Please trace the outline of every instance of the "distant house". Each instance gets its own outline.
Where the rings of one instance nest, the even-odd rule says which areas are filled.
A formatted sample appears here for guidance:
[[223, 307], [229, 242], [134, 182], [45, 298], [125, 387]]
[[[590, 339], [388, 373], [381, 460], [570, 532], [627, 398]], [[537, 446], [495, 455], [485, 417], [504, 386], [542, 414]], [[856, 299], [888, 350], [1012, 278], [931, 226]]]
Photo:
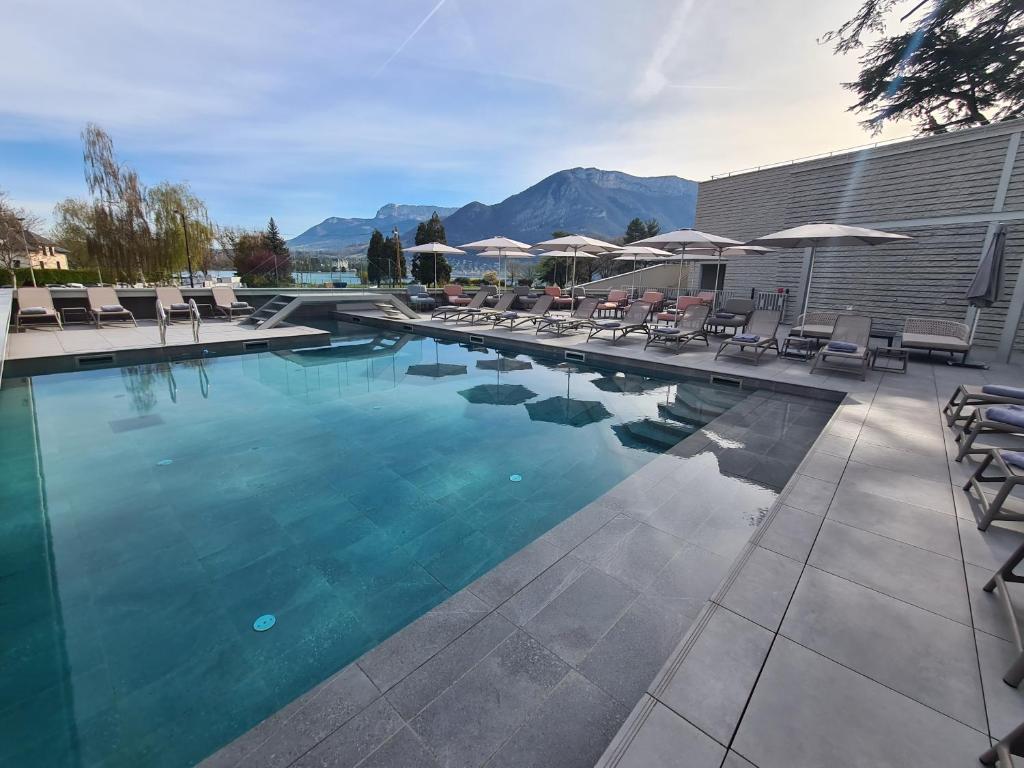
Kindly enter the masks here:
[[22, 251], [14, 256], [12, 267], [17, 268], [26, 268], [64, 270], [68, 270], [68, 252], [50, 239], [27, 230], [24, 237], [28, 247], [28, 254]]

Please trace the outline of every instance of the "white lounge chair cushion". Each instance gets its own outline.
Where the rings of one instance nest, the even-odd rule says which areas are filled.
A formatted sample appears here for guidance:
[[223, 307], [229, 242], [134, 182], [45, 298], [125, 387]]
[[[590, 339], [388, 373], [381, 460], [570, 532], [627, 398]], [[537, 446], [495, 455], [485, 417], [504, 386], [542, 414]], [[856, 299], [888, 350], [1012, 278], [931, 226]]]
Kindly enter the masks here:
[[27, 315], [44, 315], [48, 314], [48, 310], [43, 307], [35, 306], [33, 307], [25, 307], [20, 310], [20, 314]]
[[907, 348], [929, 349], [946, 351], [965, 352], [970, 349], [970, 345], [957, 337], [928, 334], [904, 333], [901, 342], [902, 347]]
[[239, 301], [232, 301], [230, 305], [232, 309], [242, 309], [247, 308], [250, 306], [247, 302]]
[[123, 312], [125, 311], [122, 305], [118, 304], [109, 304], [107, 305], [101, 305], [100, 310], [101, 312], [108, 313]]

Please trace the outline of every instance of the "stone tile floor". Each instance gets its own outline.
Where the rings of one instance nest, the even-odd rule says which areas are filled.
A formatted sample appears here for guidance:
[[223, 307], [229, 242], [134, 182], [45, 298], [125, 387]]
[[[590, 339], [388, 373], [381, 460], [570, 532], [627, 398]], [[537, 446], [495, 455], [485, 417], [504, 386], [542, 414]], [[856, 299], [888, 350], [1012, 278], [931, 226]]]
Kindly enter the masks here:
[[[847, 393], [843, 403], [756, 529], [728, 514], [741, 506], [758, 510], [758, 504], [708, 487], [698, 462], [682, 466], [663, 456], [460, 593], [206, 761], [203, 766], [592, 766], [820, 766], [970, 765], [987, 745], [1024, 719], [1024, 699], [999, 680], [1014, 651], [996, 599], [979, 588], [1015, 546], [1024, 526], [999, 522], [982, 534], [974, 526], [974, 506], [960, 488], [971, 466], [952, 463], [952, 436], [941, 420], [940, 407], [958, 383], [1020, 382], [1021, 367], [997, 365], [984, 372], [913, 360], [907, 375], [871, 372], [866, 382], [838, 374], [810, 376], [804, 363], [769, 358], [758, 368], [733, 360], [712, 361], [713, 351], [693, 347], [679, 355], [643, 350], [640, 338], [615, 344], [570, 337], [545, 341], [548, 347], [583, 348], [598, 354]], [[486, 337], [534, 340], [532, 334], [461, 328]], [[711, 508], [689, 504], [690, 496], [703, 493]], [[753, 404], [770, 410], [772, 397]], [[672, 514], [685, 506], [702, 512]]]

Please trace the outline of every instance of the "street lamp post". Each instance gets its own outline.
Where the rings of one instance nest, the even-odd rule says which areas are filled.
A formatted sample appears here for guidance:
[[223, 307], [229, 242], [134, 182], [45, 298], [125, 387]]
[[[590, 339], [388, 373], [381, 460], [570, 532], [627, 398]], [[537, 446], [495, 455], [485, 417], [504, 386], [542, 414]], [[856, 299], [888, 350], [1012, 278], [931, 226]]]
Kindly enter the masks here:
[[180, 210], [175, 210], [175, 212], [181, 219], [184, 234], [184, 238], [187, 262], [189, 274], [189, 279], [190, 287], [194, 287], [194, 282], [193, 267], [190, 252], [190, 247], [187, 226], [187, 220], [184, 212]]
[[395, 273], [396, 277], [395, 284], [398, 285], [400, 279], [403, 277], [401, 267], [401, 248], [399, 232], [396, 225], [393, 228], [393, 238], [395, 245]]
[[33, 261], [28, 249], [28, 246], [26, 234], [24, 226], [25, 217], [18, 217], [17, 219], [19, 223], [22, 237], [24, 250], [30, 271], [30, 275], [33, 287], [37, 287], [33, 266]]

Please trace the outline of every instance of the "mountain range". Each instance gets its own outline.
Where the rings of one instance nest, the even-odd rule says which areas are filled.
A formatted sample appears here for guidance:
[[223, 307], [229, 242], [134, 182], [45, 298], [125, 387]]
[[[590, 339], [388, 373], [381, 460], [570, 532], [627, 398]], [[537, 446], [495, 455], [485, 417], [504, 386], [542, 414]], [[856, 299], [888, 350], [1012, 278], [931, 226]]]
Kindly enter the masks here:
[[385, 205], [370, 219], [330, 217], [288, 242], [291, 247], [306, 251], [319, 249], [349, 255], [364, 250], [374, 227], [387, 235], [397, 225], [404, 243], [411, 243], [418, 223], [437, 211], [444, 221], [448, 243], [456, 245], [496, 235], [502, 235], [530, 243], [550, 238], [553, 231], [560, 230], [608, 239], [621, 236], [631, 218], [658, 219], [663, 231], [691, 226], [695, 216], [697, 183], [677, 176], [641, 177], [593, 168], [573, 168], [554, 173], [523, 191], [491, 206], [475, 201], [456, 209], [425, 205]]

